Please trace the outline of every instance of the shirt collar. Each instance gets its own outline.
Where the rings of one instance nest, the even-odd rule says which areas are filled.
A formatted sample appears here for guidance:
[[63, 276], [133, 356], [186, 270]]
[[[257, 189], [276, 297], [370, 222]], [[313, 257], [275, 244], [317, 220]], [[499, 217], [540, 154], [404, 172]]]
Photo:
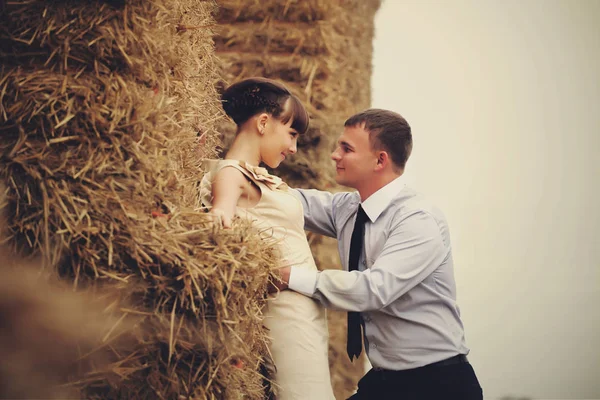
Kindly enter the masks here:
[[361, 203], [362, 207], [371, 221], [374, 222], [390, 203], [397, 193], [403, 189], [405, 185], [405, 181], [402, 175], [389, 183], [378, 190]]

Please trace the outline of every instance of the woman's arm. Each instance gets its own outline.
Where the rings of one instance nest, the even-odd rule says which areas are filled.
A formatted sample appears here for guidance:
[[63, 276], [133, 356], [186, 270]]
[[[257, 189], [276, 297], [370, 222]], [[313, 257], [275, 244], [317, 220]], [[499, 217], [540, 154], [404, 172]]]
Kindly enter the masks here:
[[236, 211], [236, 206], [240, 197], [244, 193], [244, 188], [248, 186], [248, 181], [242, 172], [233, 167], [223, 167], [215, 176], [212, 183], [213, 207], [210, 212], [220, 218], [223, 227], [230, 228], [234, 216]]

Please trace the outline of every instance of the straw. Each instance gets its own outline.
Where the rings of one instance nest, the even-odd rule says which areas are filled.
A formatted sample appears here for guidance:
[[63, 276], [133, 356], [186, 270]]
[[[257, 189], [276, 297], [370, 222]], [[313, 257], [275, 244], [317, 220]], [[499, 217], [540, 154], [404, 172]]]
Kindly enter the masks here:
[[137, 316], [136, 323], [122, 331], [123, 321], [111, 327], [86, 357], [101, 353], [107, 364], [90, 369], [84, 376], [71, 377], [63, 384], [86, 398], [263, 398], [264, 387], [259, 370], [267, 339], [261, 313], [272, 268], [279, 259], [272, 243], [266, 243], [250, 225], [241, 222], [231, 231], [216, 229], [207, 215], [197, 208], [197, 182], [202, 176], [199, 155], [214, 156], [219, 142], [217, 127], [223, 117], [215, 87], [219, 79], [212, 38], [215, 6], [211, 1], [177, 0], [134, 0], [125, 2], [35, 1], [7, 2], [0, 16], [0, 178], [7, 186], [7, 242], [14, 250], [48, 259], [47, 265], [76, 291], [116, 293], [108, 311], [118, 322]]
[[[274, 173], [280, 176], [292, 186], [317, 188], [337, 191], [343, 189], [335, 184], [333, 177], [334, 170], [330, 155], [345, 120], [351, 115], [369, 107], [371, 98], [370, 85], [374, 15], [380, 5], [380, 0], [267, 0], [258, 2], [253, 0], [219, 0], [215, 44], [223, 80], [222, 87], [247, 77], [263, 76], [283, 81], [305, 104], [311, 116], [311, 129], [299, 138], [297, 155], [287, 159]], [[346, 313], [329, 312], [331, 378], [337, 398], [347, 398], [355, 388], [357, 380], [363, 375], [363, 358], [351, 365], [346, 354]], [[318, 268], [340, 268], [335, 241], [310, 234], [309, 238]], [[231, 142], [235, 131], [232, 123], [225, 120], [219, 126], [225, 147]]]

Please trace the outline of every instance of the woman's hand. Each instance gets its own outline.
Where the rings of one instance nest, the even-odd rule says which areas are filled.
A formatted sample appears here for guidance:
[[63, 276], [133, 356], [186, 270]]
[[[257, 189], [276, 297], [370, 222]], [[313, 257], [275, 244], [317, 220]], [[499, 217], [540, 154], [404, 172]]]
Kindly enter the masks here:
[[218, 225], [228, 229], [232, 226], [233, 215], [229, 215], [226, 211], [218, 208], [214, 208], [210, 211], [209, 215], [210, 213], [214, 218], [214, 223], [217, 223]]

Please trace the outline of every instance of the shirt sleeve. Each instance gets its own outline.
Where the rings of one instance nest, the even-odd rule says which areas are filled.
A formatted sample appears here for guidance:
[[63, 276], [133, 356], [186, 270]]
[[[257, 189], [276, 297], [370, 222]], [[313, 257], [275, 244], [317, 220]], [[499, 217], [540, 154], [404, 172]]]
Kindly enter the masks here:
[[310, 297], [314, 295], [318, 275], [318, 271], [307, 270], [302, 268], [294, 267], [292, 265], [290, 272], [288, 287], [293, 290], [300, 293]]
[[337, 229], [335, 225], [335, 205], [339, 200], [340, 194], [334, 194], [324, 191], [320, 191], [312, 189], [291, 189], [292, 194], [294, 194], [302, 204], [304, 213], [305, 229], [320, 234], [331, 237], [337, 237]]
[[326, 307], [349, 311], [369, 311], [381, 309], [399, 298], [423, 280], [444, 262], [449, 254], [449, 249], [445, 246], [440, 229], [434, 218], [426, 212], [417, 211], [402, 219], [393, 226], [381, 253], [369, 270], [353, 271], [327, 270], [316, 273], [316, 282], [314, 286], [314, 292], [311, 296], [317, 299]]

